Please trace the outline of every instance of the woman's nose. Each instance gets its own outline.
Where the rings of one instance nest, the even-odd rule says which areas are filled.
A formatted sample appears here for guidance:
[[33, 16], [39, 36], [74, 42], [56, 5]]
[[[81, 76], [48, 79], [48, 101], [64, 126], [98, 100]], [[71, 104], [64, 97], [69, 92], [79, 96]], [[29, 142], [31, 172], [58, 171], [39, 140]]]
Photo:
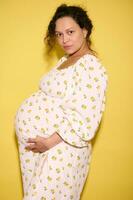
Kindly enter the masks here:
[[65, 43], [69, 41], [69, 36], [68, 35], [64, 35], [63, 38], [63, 43]]

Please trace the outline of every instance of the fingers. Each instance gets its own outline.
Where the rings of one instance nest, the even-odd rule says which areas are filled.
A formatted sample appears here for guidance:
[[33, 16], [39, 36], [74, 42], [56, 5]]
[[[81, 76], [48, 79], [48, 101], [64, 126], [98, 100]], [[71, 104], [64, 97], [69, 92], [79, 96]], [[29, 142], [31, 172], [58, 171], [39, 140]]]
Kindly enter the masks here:
[[32, 150], [36, 149], [36, 145], [35, 144], [31, 144], [25, 147], [27, 150]]
[[29, 145], [25, 147], [26, 150], [35, 152], [39, 152], [37, 148], [37, 137], [35, 138], [29, 138], [27, 142], [27, 143], [31, 143]]
[[48, 148], [44, 143], [44, 138], [39, 136], [36, 136], [36, 138], [29, 138], [27, 142], [29, 144], [24, 148], [29, 151], [37, 152], [42, 153], [40, 152], [45, 152]]
[[32, 152], [37, 153], [42, 153], [36, 149], [33, 149]]
[[29, 138], [27, 142], [30, 143], [36, 143], [36, 140], [38, 139], [34, 138]]
[[40, 153], [40, 151], [33, 145], [28, 145], [30, 146], [26, 146], [25, 149], [29, 151], [31, 151], [35, 153]]

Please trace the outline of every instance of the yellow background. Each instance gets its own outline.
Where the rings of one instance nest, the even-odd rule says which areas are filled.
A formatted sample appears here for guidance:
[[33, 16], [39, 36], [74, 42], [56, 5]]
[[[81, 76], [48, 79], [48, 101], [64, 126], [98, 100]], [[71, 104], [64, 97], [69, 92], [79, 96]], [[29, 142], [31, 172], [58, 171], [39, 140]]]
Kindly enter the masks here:
[[132, 89], [133, 79], [131, 76], [133, 72], [133, 49], [131, 44], [133, 35], [133, 28], [131, 23], [133, 19], [133, 0], [87, 0], [81, 1], [43, 0], [35, 1], [37, 0], [0, 0], [0, 91], [0, 200], [22, 200], [22, 190], [19, 166], [18, 154], [15, 136], [14, 125], [14, 116], [17, 109], [22, 101], [36, 90], [37, 90], [40, 77], [51, 68], [56, 63], [57, 59], [55, 52], [52, 60], [43, 55], [45, 48], [43, 42], [43, 38], [50, 18], [58, 5], [64, 2], [69, 2], [84, 6], [88, 11], [94, 25], [93, 35], [92, 33], [93, 46], [99, 54], [103, 64], [106, 68], [108, 73], [109, 79], [106, 107], [101, 127], [94, 142], [93, 154], [90, 171], [81, 200], [133, 200], [133, 177], [132, 173], [133, 167], [133, 141], [132, 116], [131, 114], [133, 98]]

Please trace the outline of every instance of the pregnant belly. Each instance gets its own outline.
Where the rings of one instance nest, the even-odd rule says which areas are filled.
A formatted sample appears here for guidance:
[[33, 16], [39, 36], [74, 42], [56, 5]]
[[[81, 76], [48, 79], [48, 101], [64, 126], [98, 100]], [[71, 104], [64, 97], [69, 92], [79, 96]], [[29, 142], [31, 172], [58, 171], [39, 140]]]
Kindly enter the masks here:
[[32, 94], [29, 98], [25, 99], [18, 109], [15, 116], [15, 125], [16, 133], [18, 137], [18, 140], [22, 142], [26, 142], [29, 137], [35, 137], [38, 135], [45, 137], [49, 137], [51, 135], [56, 131], [56, 127], [58, 119], [60, 118], [59, 103], [55, 98], [47, 96], [45, 93], [40, 90], [38, 90], [38, 91]]

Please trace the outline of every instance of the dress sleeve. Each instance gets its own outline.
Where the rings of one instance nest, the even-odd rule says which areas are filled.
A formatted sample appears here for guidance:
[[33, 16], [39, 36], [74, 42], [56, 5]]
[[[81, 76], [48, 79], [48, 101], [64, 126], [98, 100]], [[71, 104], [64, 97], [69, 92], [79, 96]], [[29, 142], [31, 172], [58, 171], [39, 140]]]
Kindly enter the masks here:
[[75, 68], [73, 79], [74, 86], [72, 90], [72, 94], [60, 105], [61, 111], [63, 116], [59, 127], [57, 131], [60, 136], [61, 136], [63, 140], [72, 145], [80, 147], [87, 146], [88, 142], [94, 137], [100, 123], [102, 116], [102, 114], [105, 108], [105, 92], [106, 90], [108, 77], [105, 69], [97, 58], [93, 59], [82, 59]]

